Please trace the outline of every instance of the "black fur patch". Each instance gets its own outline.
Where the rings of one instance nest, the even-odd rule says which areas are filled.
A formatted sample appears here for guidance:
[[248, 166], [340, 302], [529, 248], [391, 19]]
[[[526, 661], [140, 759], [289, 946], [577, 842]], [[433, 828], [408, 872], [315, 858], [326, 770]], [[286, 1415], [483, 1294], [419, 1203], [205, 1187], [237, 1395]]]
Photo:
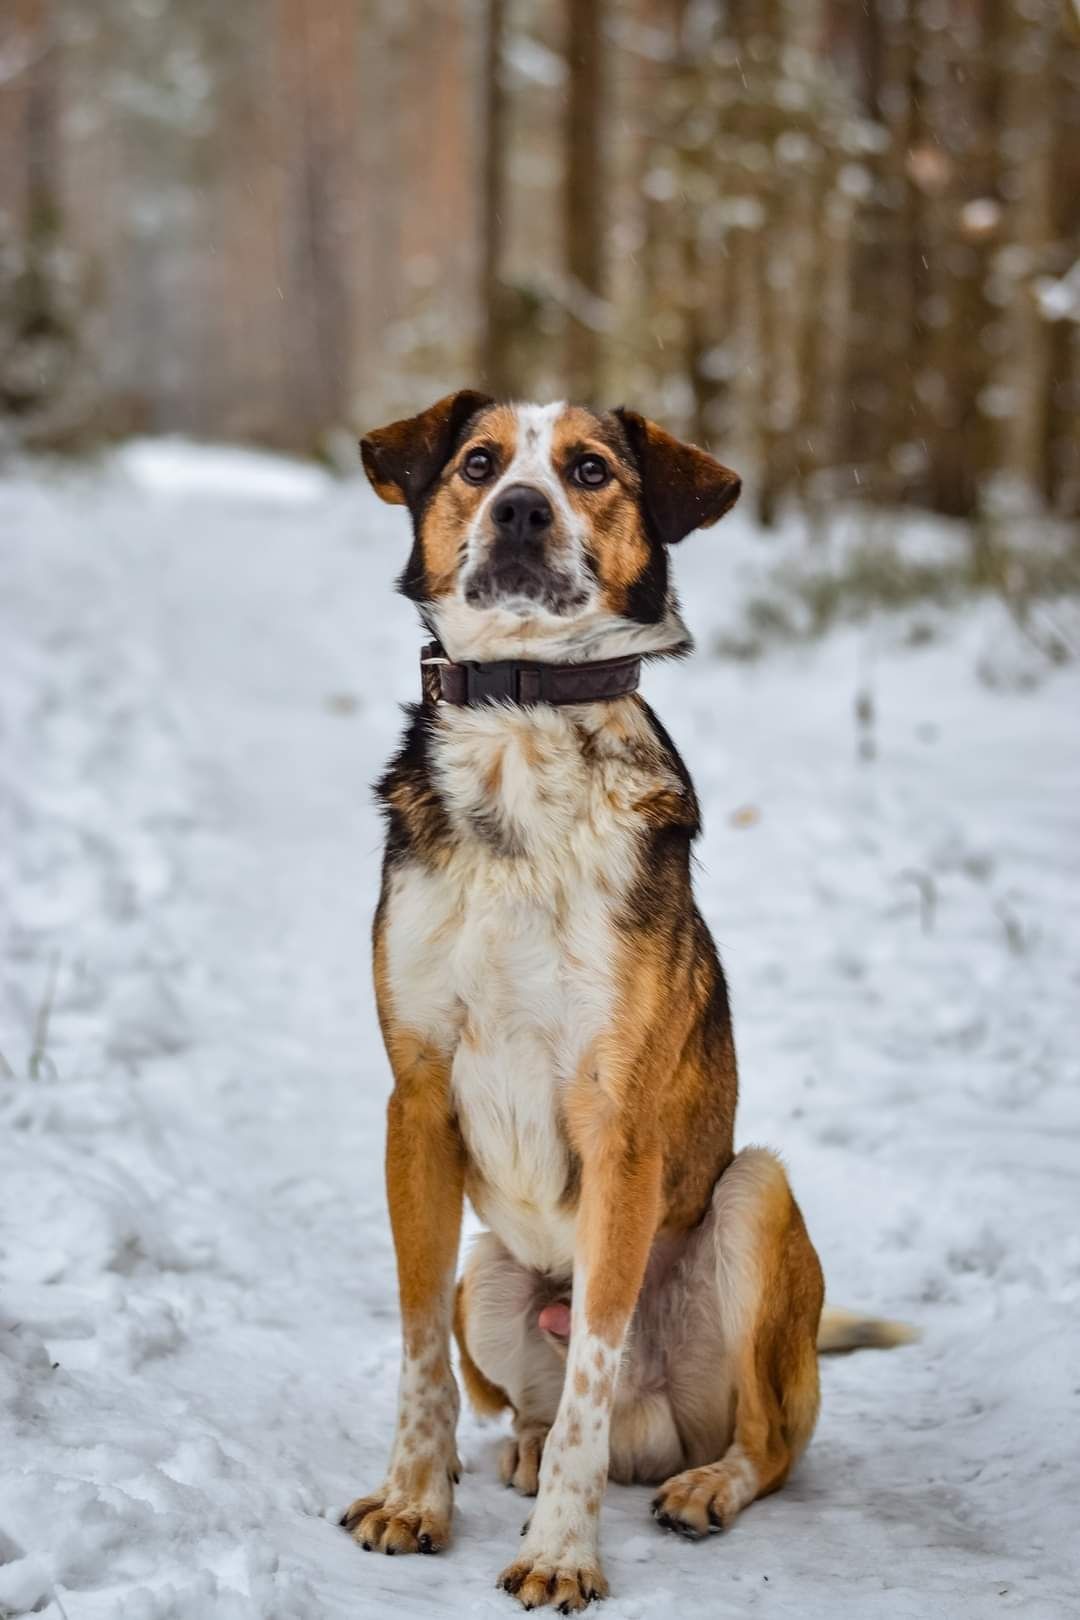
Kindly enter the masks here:
[[712, 525], [737, 502], [742, 483], [736, 474], [697, 447], [681, 442], [634, 411], [620, 406], [613, 414], [622, 424], [641, 478], [643, 508], [650, 537], [665, 547], [679, 542], [695, 529]]
[[450, 821], [436, 783], [431, 763], [432, 732], [437, 722], [437, 712], [432, 705], [405, 705], [407, 724], [398, 750], [374, 789], [375, 798], [381, 803], [386, 824], [385, 865], [388, 870], [410, 856], [429, 864], [434, 864], [438, 853], [446, 848], [453, 836]]

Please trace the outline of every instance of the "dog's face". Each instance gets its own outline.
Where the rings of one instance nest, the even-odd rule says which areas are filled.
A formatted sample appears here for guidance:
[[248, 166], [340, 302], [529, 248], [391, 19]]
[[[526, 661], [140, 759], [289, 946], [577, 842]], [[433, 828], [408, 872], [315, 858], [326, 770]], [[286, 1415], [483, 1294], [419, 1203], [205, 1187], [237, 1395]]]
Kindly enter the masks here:
[[665, 651], [688, 640], [668, 583], [667, 548], [694, 529], [714, 524], [736, 501], [741, 483], [733, 472], [629, 410], [597, 413], [580, 406], [501, 404], [469, 390], [446, 397], [416, 417], [396, 422], [365, 437], [361, 446], [367, 476], [382, 499], [409, 507], [414, 528], [414, 549], [398, 584], [419, 605], [425, 621], [455, 660], [521, 657], [582, 659], [629, 651]]

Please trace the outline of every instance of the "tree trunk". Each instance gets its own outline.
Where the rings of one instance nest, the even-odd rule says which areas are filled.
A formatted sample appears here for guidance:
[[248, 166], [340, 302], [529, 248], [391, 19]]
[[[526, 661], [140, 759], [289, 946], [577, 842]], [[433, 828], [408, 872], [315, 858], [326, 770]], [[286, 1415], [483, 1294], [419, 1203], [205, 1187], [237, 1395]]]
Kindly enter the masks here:
[[507, 397], [513, 389], [510, 349], [511, 338], [507, 291], [501, 280], [506, 232], [508, 136], [508, 101], [503, 78], [503, 48], [506, 14], [506, 0], [487, 0], [487, 27], [484, 63], [484, 85], [480, 303], [481, 334], [480, 365], [482, 385], [497, 397]]
[[352, 62], [346, 30], [350, 8], [340, 0], [309, 7], [306, 0], [280, 0], [277, 70], [293, 135], [287, 139], [283, 207], [283, 291], [290, 307], [284, 334], [288, 359], [289, 405], [295, 417], [289, 428], [296, 441], [313, 447], [330, 427], [346, 419], [349, 401], [349, 307], [338, 237], [345, 157], [342, 126], [348, 102], [345, 90], [352, 80]]
[[604, 298], [605, 174], [602, 146], [604, 118], [603, 29], [604, 0], [568, 0], [565, 8], [568, 91], [564, 145], [563, 195], [564, 215], [565, 291], [567, 306], [566, 347], [566, 385], [569, 396], [583, 402], [595, 401], [600, 391], [603, 354], [601, 329], [605, 316]]
[[1046, 270], [1053, 233], [1052, 165], [1053, 155], [1051, 49], [1057, 7], [1053, 0], [1005, 6], [1005, 49], [1010, 67], [1003, 94], [1002, 145], [1002, 179], [1009, 206], [1007, 235], [1014, 248], [1011, 258], [1014, 270], [1008, 303], [1010, 338], [1004, 377], [1005, 410], [1002, 419], [1002, 464], [1018, 500], [1035, 507], [1042, 504], [1049, 490], [1046, 455], [1051, 366], [1051, 330], [1040, 309], [1035, 285]]

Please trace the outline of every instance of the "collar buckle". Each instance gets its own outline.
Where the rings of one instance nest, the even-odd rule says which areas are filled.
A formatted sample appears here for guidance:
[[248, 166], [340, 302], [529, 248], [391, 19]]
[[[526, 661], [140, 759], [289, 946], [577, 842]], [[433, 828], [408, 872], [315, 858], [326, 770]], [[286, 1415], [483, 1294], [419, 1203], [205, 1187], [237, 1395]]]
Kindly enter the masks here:
[[520, 667], [512, 661], [485, 663], [471, 661], [464, 664], [466, 693], [466, 702], [471, 705], [480, 703], [506, 701], [517, 703], [521, 701], [520, 686]]

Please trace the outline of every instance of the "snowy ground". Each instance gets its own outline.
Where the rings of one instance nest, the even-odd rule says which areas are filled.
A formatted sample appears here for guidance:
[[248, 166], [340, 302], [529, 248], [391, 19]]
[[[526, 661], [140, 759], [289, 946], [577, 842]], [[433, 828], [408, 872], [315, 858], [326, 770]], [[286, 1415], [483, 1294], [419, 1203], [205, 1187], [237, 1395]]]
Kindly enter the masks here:
[[[494, 1482], [497, 1429], [465, 1420], [455, 1543], [441, 1560], [367, 1557], [334, 1526], [346, 1500], [379, 1481], [390, 1431], [397, 1353], [394, 1281], [380, 1170], [387, 1072], [375, 1029], [367, 959], [380, 834], [367, 790], [399, 727], [395, 704], [414, 693], [416, 632], [389, 585], [406, 545], [400, 515], [313, 471], [242, 456], [143, 445], [98, 472], [13, 475], [0, 484], [0, 1052], [0, 1612], [89, 1620], [315, 1620], [388, 1614], [510, 1616], [517, 1610], [492, 1584], [515, 1544], [524, 1504]], [[645, 687], [688, 756], [708, 810], [699, 889], [731, 976], [744, 1079], [740, 1135], [784, 1150], [835, 1300], [902, 1316], [923, 1326], [920, 1346], [827, 1363], [819, 1435], [787, 1491], [749, 1511], [724, 1539], [691, 1547], [653, 1528], [646, 1490], [610, 1489], [604, 1523], [610, 1616], [1058, 1617], [1077, 1613], [1080, 1299], [1080, 836], [1080, 666], [1044, 667], [989, 604], [909, 637], [910, 622], [845, 631], [753, 664], [719, 663], [706, 650], [771, 544], [737, 517], [678, 552], [679, 577], [703, 650], [691, 665], [649, 671]], [[853, 709], [857, 689], [872, 694], [877, 758], [859, 760]]]

